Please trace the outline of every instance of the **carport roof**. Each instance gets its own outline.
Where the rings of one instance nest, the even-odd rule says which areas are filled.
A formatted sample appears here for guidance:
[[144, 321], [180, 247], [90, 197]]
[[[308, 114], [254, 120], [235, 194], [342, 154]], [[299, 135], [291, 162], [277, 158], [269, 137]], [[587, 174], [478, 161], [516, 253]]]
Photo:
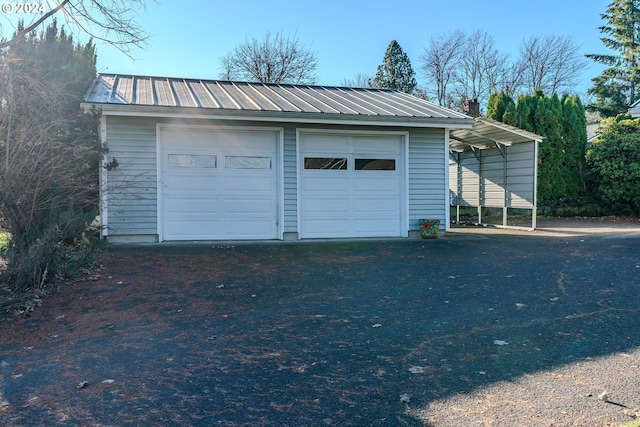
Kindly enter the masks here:
[[111, 74], [99, 74], [86, 93], [83, 106], [86, 110], [97, 106], [105, 114], [135, 115], [158, 114], [170, 115], [179, 112], [186, 114], [213, 115], [217, 117], [275, 119], [299, 121], [317, 121], [326, 119], [340, 121], [370, 122], [377, 124], [412, 126], [438, 126], [454, 128], [470, 128], [474, 120], [464, 114], [439, 106], [425, 100], [398, 91], [382, 89], [293, 84], [271, 84], [244, 82]]
[[507, 124], [486, 118], [478, 117], [471, 129], [455, 129], [450, 132], [450, 142], [449, 146], [452, 151], [468, 151], [474, 149], [482, 149], [493, 148], [497, 146], [508, 146], [519, 143], [534, 141], [540, 142], [545, 138], [534, 133], [511, 126]]

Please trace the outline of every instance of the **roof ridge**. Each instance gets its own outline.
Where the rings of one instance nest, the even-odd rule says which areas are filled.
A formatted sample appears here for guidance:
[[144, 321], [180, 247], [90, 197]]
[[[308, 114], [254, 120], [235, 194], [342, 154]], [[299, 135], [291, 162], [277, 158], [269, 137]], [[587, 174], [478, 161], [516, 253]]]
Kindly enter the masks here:
[[110, 73], [100, 72], [96, 74], [98, 79], [101, 76], [108, 76], [119, 77], [159, 79], [192, 81], [225, 83], [234, 84], [262, 85], [269, 86], [277, 86], [288, 85], [296, 87], [324, 88], [347, 89], [355, 89], [372, 90], [381, 92], [404, 93], [397, 90], [385, 88], [365, 87], [356, 87], [340, 85], [333, 85], [310, 83], [295, 83], [283, 82], [279, 83], [273, 82], [266, 82], [239, 80], [237, 80], [191, 77], [164, 76], [158, 75], [151, 75], [127, 73]]

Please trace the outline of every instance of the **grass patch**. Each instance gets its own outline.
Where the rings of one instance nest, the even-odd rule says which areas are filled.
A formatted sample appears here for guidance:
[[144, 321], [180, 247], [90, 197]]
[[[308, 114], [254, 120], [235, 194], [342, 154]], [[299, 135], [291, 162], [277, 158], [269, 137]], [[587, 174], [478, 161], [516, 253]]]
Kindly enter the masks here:
[[0, 255], [5, 255], [8, 251], [11, 237], [9, 233], [3, 232], [0, 231]]
[[624, 424], [618, 427], [640, 427], [640, 420], [635, 420]]

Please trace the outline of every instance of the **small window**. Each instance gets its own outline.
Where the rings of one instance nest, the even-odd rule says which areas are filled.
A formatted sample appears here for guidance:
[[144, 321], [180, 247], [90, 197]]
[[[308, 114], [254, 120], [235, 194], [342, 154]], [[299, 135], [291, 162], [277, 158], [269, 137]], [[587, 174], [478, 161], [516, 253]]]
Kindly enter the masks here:
[[271, 169], [271, 157], [243, 156], [225, 156], [225, 168], [230, 169]]
[[168, 167], [191, 168], [216, 168], [217, 157], [213, 155], [185, 154], [168, 154]]
[[355, 159], [355, 170], [396, 170], [396, 163], [395, 159]]
[[304, 169], [321, 169], [326, 170], [330, 169], [337, 170], [347, 170], [347, 158], [325, 158], [305, 157], [304, 162]]

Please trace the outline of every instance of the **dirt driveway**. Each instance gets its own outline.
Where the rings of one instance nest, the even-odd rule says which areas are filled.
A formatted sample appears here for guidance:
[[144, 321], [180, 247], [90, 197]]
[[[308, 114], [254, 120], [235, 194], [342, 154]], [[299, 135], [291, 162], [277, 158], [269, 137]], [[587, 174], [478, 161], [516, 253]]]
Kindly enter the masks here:
[[[31, 316], [0, 322], [0, 426], [56, 425], [111, 426], [348, 426], [617, 426], [631, 420], [632, 409], [640, 405], [640, 225], [612, 225], [614, 230], [597, 232], [611, 224], [593, 224], [585, 229], [546, 223], [536, 233], [483, 229], [457, 229], [438, 240], [423, 240], [245, 244], [155, 245], [112, 249], [99, 276], [61, 289]], [[606, 389], [606, 400], [597, 398]]]

